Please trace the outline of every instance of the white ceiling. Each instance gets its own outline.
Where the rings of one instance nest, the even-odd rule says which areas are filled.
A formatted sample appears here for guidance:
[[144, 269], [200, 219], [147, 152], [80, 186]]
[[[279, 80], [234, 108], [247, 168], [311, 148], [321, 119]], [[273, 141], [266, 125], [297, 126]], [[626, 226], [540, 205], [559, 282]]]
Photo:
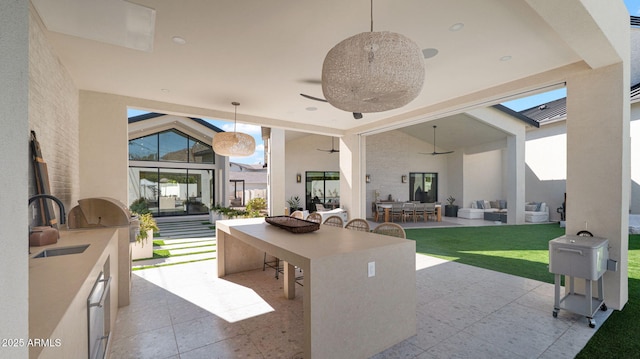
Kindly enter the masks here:
[[[425, 0], [375, 0], [374, 5], [374, 30], [399, 32], [414, 40], [422, 49], [437, 48], [437, 56], [425, 60], [426, 70], [425, 86], [418, 98], [401, 109], [366, 115], [360, 121], [328, 104], [303, 98], [299, 92], [322, 98], [320, 80], [323, 59], [330, 48], [347, 37], [369, 30], [369, 1], [322, 0], [318, 1], [283, 0], [275, 1], [253, 0], [136, 0], [131, 2], [155, 10], [155, 24], [152, 51], [141, 51], [51, 31], [46, 35], [79, 89], [90, 90], [220, 111], [233, 115], [232, 101], [239, 101], [238, 117], [254, 123], [277, 123], [281, 127], [304, 130], [307, 125], [318, 125], [338, 131], [345, 131], [409, 114], [415, 119], [429, 107], [468, 94], [577, 62], [582, 60], [524, 0], [467, 0], [447, 1]], [[58, 20], [72, 22], [101, 15], [100, 7], [73, 7], [71, 3], [104, 0], [66, 0], [66, 16], [53, 17], [40, 0], [31, 0], [46, 25]], [[450, 26], [461, 22], [465, 25], [460, 31], [450, 31]], [[185, 38], [186, 44], [178, 44], [171, 39], [175, 36]], [[444, 147], [446, 128], [442, 123]], [[510, 61], [500, 61], [505, 56], [511, 56]], [[427, 134], [431, 133], [431, 125], [426, 125]]]

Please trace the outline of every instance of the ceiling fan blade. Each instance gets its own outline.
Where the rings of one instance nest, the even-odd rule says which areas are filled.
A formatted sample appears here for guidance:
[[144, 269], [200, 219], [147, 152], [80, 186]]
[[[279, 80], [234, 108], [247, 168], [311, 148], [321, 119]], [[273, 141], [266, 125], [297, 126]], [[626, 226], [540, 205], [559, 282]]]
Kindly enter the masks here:
[[455, 152], [453, 151], [446, 151], [444, 152], [433, 152], [432, 155], [436, 155], [449, 154]]
[[315, 100], [315, 101], [328, 102], [326, 99], [316, 97], [308, 95], [301, 93], [300, 94], [300, 95], [308, 99]]

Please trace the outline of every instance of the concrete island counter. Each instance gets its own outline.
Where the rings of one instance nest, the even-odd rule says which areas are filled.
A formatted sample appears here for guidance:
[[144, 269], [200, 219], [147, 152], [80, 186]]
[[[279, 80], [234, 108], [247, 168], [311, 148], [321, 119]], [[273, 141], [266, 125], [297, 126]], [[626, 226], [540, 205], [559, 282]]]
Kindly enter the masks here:
[[[88, 336], [87, 299], [100, 273], [112, 278], [110, 294], [105, 303], [106, 318], [109, 322], [108, 327], [114, 326], [118, 305], [118, 286], [120, 279], [128, 281], [129, 272], [119, 273], [118, 269], [119, 245], [118, 228], [84, 230], [60, 230], [60, 238], [56, 244], [38, 247], [30, 247], [29, 262], [29, 340], [49, 341], [46, 346], [39, 345], [29, 346], [29, 358], [84, 358], [88, 356]], [[74, 247], [83, 247], [87, 245], [86, 249], [80, 253], [41, 258], [36, 257], [43, 252]]]
[[284, 295], [291, 299], [295, 294], [294, 266], [302, 268], [304, 276], [303, 308], [304, 328], [304, 358], [368, 358], [416, 334], [416, 304], [415, 241], [322, 225], [319, 230], [310, 233], [294, 234], [266, 223], [263, 218], [253, 219], [216, 221], [218, 256], [218, 278], [234, 273], [262, 268], [264, 252], [285, 260]]

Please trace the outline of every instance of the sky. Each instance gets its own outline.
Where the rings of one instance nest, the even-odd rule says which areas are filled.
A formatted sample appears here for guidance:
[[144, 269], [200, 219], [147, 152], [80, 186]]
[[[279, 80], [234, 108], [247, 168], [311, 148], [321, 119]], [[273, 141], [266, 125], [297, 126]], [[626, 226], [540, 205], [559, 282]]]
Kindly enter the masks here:
[[[501, 103], [515, 111], [522, 111], [566, 96], [566, 89], [563, 88], [503, 103]], [[261, 128], [258, 126], [238, 123], [237, 127], [237, 131], [246, 133], [252, 135], [256, 141], [256, 150], [252, 156], [244, 157], [231, 157], [229, 161], [234, 162], [248, 164], [262, 164], [264, 160], [264, 144], [261, 135]], [[640, 16], [640, 0], [623, 0], [631, 16]], [[233, 131], [233, 122], [202, 118], [206, 121], [226, 131]], [[129, 109], [128, 113], [128, 117], [136, 116], [141, 114], [148, 113], [148, 111]]]
[[640, 0], [624, 0], [625, 6], [626, 4], [627, 9], [632, 16], [640, 16]]

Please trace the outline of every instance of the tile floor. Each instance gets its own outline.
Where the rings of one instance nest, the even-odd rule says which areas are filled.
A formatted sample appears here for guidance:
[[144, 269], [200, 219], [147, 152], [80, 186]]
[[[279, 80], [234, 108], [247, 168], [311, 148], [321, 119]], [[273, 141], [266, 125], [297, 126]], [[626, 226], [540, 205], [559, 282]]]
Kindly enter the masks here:
[[[216, 278], [216, 261], [202, 262], [137, 271], [133, 275], [131, 305], [119, 310], [111, 341], [110, 357], [115, 359], [126, 358], [181, 359], [204, 358], [302, 358], [302, 289], [297, 285], [296, 300], [285, 300], [282, 293], [282, 277], [276, 281], [272, 271], [254, 271]], [[597, 328], [590, 329], [584, 317], [561, 310], [557, 319], [551, 316], [554, 300], [553, 285], [417, 254], [417, 308], [418, 326], [416, 335], [378, 354], [373, 358], [573, 358], [612, 311], [600, 312], [596, 315]]]

